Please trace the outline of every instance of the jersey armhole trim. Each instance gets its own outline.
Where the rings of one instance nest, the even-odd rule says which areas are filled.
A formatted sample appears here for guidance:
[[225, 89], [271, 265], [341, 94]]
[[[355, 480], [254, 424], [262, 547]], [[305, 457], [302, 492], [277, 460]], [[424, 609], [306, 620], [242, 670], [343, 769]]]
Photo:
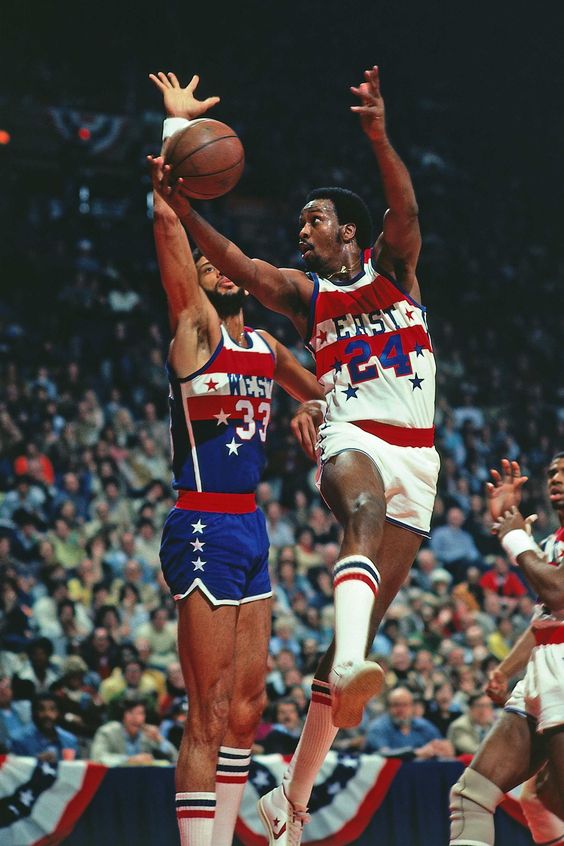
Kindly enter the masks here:
[[425, 312], [427, 311], [426, 307], [413, 298], [398, 282], [398, 281], [387, 272], [382, 269], [376, 260], [375, 253], [375, 244], [370, 251], [370, 263], [375, 273], [379, 274], [389, 281], [401, 294], [408, 299], [408, 301], [422, 311]]
[[217, 357], [223, 348], [224, 346], [223, 327], [221, 327], [221, 337], [216, 348], [208, 360], [200, 368], [188, 375], [183, 377], [178, 377], [175, 373], [173, 368], [170, 362], [170, 358], [167, 358], [166, 366], [169, 374], [172, 378], [172, 380], [178, 383], [184, 383], [193, 380], [195, 377], [204, 373]]
[[312, 272], [311, 275], [314, 287], [309, 306], [309, 311], [306, 334], [304, 338], [304, 344], [314, 355], [315, 353], [311, 344], [311, 338], [315, 323], [315, 311], [319, 290], [319, 279], [317, 274]]

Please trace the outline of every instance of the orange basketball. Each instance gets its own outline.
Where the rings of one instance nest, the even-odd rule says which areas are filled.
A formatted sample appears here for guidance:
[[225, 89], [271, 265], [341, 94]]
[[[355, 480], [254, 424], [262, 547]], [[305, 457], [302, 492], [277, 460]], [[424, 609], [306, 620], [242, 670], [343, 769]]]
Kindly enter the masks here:
[[244, 168], [244, 150], [241, 142], [234, 130], [222, 122], [206, 118], [193, 120], [189, 126], [174, 133], [169, 140], [165, 153], [165, 163], [171, 166], [171, 183], [182, 176], [185, 193], [196, 199], [211, 199], [219, 197], [231, 190], [238, 183]]

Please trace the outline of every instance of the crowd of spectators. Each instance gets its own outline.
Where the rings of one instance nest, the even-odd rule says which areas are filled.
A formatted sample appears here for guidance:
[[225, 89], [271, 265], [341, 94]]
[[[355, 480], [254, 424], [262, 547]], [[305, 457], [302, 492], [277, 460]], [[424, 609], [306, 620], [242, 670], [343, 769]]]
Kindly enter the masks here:
[[[178, 661], [174, 606], [160, 572], [158, 552], [162, 523], [174, 500], [170, 480], [165, 360], [168, 332], [145, 207], [130, 208], [126, 221], [93, 220], [69, 206], [55, 215], [45, 197], [19, 196], [17, 173], [12, 184], [19, 221], [4, 204], [0, 216], [10, 239], [1, 246], [5, 275], [13, 281], [0, 306], [0, 747], [50, 757], [89, 756], [108, 763], [174, 761], [188, 707]], [[472, 753], [496, 716], [482, 691], [489, 670], [504, 658], [530, 619], [534, 597], [492, 536], [483, 489], [491, 468], [503, 457], [518, 459], [529, 478], [522, 508], [539, 515], [533, 531], [538, 540], [555, 527], [544, 489], [544, 469], [552, 454], [564, 446], [564, 394], [554, 374], [557, 338], [564, 335], [563, 313], [551, 305], [553, 293], [563, 283], [564, 267], [550, 233], [525, 237], [531, 216], [526, 183], [515, 179], [502, 194], [491, 191], [480, 164], [449, 144], [448, 115], [439, 92], [395, 116], [399, 145], [414, 179], [421, 211], [424, 245], [419, 271], [438, 363], [436, 430], [442, 465], [431, 532], [374, 641], [372, 651], [386, 670], [386, 696], [371, 703], [360, 728], [339, 733], [335, 748], [426, 756]], [[316, 494], [313, 469], [291, 436], [289, 424], [295, 403], [277, 391], [269, 431], [267, 472], [256, 493], [269, 529], [274, 597], [267, 708], [256, 739], [256, 750], [289, 752], [294, 748], [307, 709], [311, 676], [334, 631], [331, 571], [339, 550], [340, 529]], [[295, 219], [306, 191], [315, 183], [343, 184], [365, 194], [377, 211], [376, 186], [366, 190], [366, 173], [376, 170], [354, 122], [338, 124], [314, 153], [283, 135], [279, 120], [262, 118], [258, 134], [253, 105], [235, 98], [252, 173], [234, 202], [204, 206], [208, 217], [253, 253], [286, 265], [297, 261]], [[303, 364], [312, 364], [289, 324], [248, 299], [247, 322], [266, 327], [290, 346]], [[334, 161], [334, 150], [356, 150], [354, 160]], [[301, 103], [288, 98], [287, 106], [298, 122]], [[278, 108], [257, 96], [261, 109]]]

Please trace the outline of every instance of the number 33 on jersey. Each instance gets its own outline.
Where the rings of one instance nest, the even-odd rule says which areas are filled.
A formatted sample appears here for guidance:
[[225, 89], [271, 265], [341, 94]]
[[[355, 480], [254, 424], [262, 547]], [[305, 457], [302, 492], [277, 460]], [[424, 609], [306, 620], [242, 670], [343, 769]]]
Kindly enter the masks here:
[[265, 461], [264, 446], [270, 415], [272, 387], [275, 365], [274, 353], [261, 335], [252, 329], [245, 328], [248, 347], [237, 346], [222, 325], [222, 339], [205, 366], [186, 378], [178, 379], [167, 365], [170, 383], [171, 429], [174, 480], [173, 487], [190, 490], [235, 493], [254, 492], [262, 473]]

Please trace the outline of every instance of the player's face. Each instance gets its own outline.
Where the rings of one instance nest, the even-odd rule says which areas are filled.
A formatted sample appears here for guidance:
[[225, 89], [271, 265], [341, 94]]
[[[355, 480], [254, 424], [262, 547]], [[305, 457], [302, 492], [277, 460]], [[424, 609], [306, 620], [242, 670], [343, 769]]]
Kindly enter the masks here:
[[299, 220], [299, 241], [298, 245], [304, 261], [308, 269], [317, 272], [324, 270], [334, 259], [342, 244], [340, 227], [332, 200], [316, 199], [307, 204], [302, 210]]
[[215, 292], [219, 294], [227, 294], [236, 292], [239, 289], [203, 256], [196, 263], [199, 285], [207, 292]]
[[547, 474], [548, 494], [553, 508], [559, 511], [564, 509], [564, 456], [554, 460], [549, 466]]

